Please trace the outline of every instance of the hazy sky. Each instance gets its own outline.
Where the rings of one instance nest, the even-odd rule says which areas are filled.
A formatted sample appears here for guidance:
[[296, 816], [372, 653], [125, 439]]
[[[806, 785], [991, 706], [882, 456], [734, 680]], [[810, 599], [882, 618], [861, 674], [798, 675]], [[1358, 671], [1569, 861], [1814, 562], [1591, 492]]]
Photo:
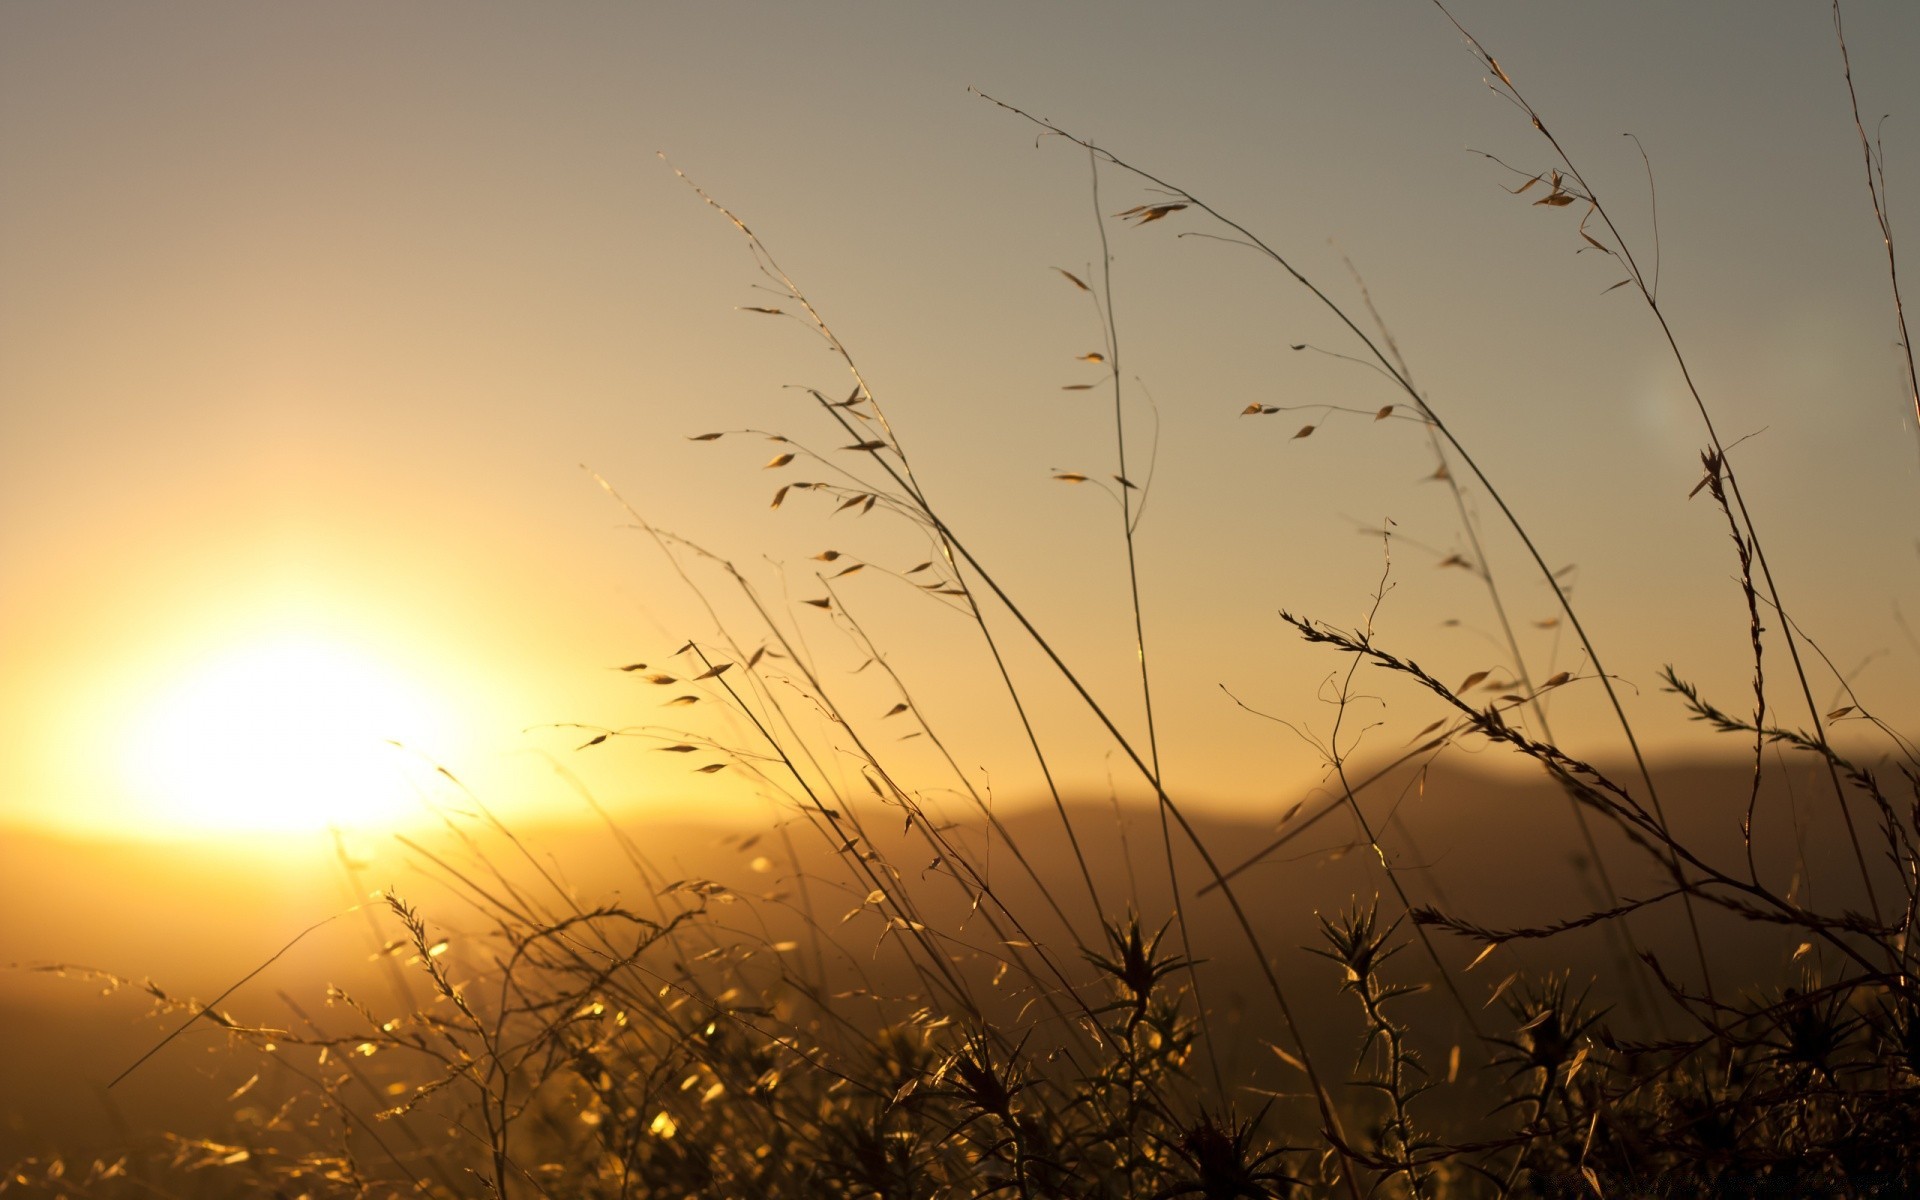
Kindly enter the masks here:
[[[503, 806], [564, 803], [540, 754], [556, 754], [613, 803], [740, 799], [740, 772], [694, 775], [686, 758], [536, 726], [673, 724], [726, 735], [717, 714], [659, 708], [672, 693], [611, 669], [714, 637], [711, 618], [585, 472], [598, 471], [651, 521], [737, 562], [800, 635], [849, 712], [881, 714], [899, 698], [832, 617], [807, 607], [824, 548], [901, 570], [931, 555], [912, 529], [801, 495], [770, 511], [773, 488], [821, 469], [760, 467], [780, 446], [706, 431], [768, 429], [829, 454], [845, 441], [790, 384], [845, 394], [846, 373], [797, 325], [735, 310], [770, 300], [742, 239], [655, 157], [659, 150], [759, 232], [858, 358], [931, 497], [1132, 731], [1140, 711], [1116, 513], [1102, 493], [1049, 477], [1115, 472], [1111, 397], [1079, 356], [1102, 346], [1093, 310], [1054, 267], [1087, 276], [1100, 251], [1086, 155], [968, 93], [970, 86], [1051, 118], [1214, 203], [1354, 307], [1349, 255], [1430, 400], [1502, 489], [1554, 566], [1577, 563], [1574, 597], [1653, 747], [1712, 748], [1656, 683], [1670, 661], [1736, 710], [1747, 704], [1746, 620], [1723, 520], [1694, 486], [1704, 434], [1648, 310], [1577, 234], [1583, 207], [1537, 207], [1482, 150], [1530, 172], [1554, 163], [1436, 10], [1419, 2], [1005, 5], [1001, 4], [8, 4], [0, 7], [0, 663], [0, 819], [131, 828], [180, 799], [163, 744], [265, 746], [223, 778], [273, 798], [319, 775], [273, 739], [301, 718], [260, 672], [331, 688]], [[1827, 6], [1808, 2], [1533, 4], [1462, 1], [1455, 8], [1541, 110], [1648, 263], [1655, 231], [1637, 134], [1657, 183], [1661, 301], [1726, 440], [1791, 612], [1882, 716], [1917, 727], [1920, 452]], [[1303, 738], [1331, 727], [1323, 684], [1344, 662], [1297, 640], [1276, 611], [1357, 622], [1382, 574], [1381, 521], [1399, 530], [1378, 636], [1448, 680], [1511, 666], [1475, 580], [1435, 565], [1467, 545], [1419, 425], [1360, 417], [1398, 399], [1375, 371], [1290, 345], [1359, 349], [1290, 279], [1187, 211], [1141, 228], [1109, 223], [1135, 480], [1157, 419], [1157, 455], [1138, 547], [1168, 786], [1201, 801], [1280, 809], [1319, 769]], [[979, 638], [957, 615], [875, 570], [835, 583], [969, 771], [1011, 802], [1038, 785]], [[1920, 12], [1905, 2], [1848, 5], [1855, 75], [1869, 122], [1882, 113], [1896, 236], [1920, 193]], [[1076, 790], [1137, 786], [998, 615], [1064, 780]], [[1478, 496], [1487, 548], [1537, 675], [1582, 667], [1512, 537]], [[1370, 735], [1362, 753], [1401, 745], [1440, 711], [1362, 676]], [[1591, 682], [1556, 696], [1556, 732], [1589, 758], [1618, 753]], [[336, 675], [303, 676], [287, 645], [351, 649]], [[1098, 203], [1108, 214], [1157, 196], [1109, 170]], [[898, 746], [905, 776], [944, 789], [921, 744]], [[246, 728], [219, 693], [261, 696]], [[1249, 403], [1302, 410], [1242, 419]]]

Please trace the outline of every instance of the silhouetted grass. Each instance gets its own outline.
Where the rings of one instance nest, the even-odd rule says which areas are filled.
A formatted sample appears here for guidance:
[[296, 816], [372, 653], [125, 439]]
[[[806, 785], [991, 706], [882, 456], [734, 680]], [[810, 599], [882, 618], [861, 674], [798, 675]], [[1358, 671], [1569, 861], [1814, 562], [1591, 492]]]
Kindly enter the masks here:
[[[1854, 878], [1775, 886], [1756, 862], [1751, 801], [1740, 830], [1742, 865], [1675, 831], [1596, 641], [1520, 515], [1422, 392], [1375, 313], [1351, 313], [1260, 236], [1200, 197], [1060, 128], [995, 102], [1088, 153], [1103, 249], [1111, 219], [1157, 231], [1171, 218], [1205, 221], [1265, 257], [1325, 305], [1402, 396], [1370, 417], [1419, 421], [1478, 555], [1463, 488], [1491, 502], [1555, 597], [1585, 665], [1537, 679], [1507, 621], [1499, 578], [1475, 562], [1513, 662], [1450, 686], [1375, 632], [1283, 613], [1295, 633], [1344, 663], [1326, 755], [1339, 802], [1388, 883], [1384, 897], [1328, 896], [1313, 954], [1332, 962], [1314, 997], [1299, 996], [1275, 917], [1245, 901], [1245, 874], [1300, 828], [1256, 854], [1213, 846], [1163, 783], [1134, 530], [1151, 471], [1130, 446], [1110, 276], [1071, 276], [1106, 332], [1099, 361], [1116, 400], [1111, 478], [1059, 474], [1115, 495], [1143, 720], [1137, 734], [1082, 676], [915, 475], [909, 450], [850, 349], [744, 222], [701, 192], [739, 231], [777, 299], [756, 311], [799, 322], [836, 357], [849, 379], [815, 388], [813, 432], [781, 431], [770, 468], [793, 474], [771, 499], [902, 521], [932, 547], [927, 562], [891, 566], [824, 551], [814, 607], [879, 666], [899, 700], [876, 716], [815, 667], [787, 607], [768, 602], [735, 565], [627, 510], [710, 612], [706, 635], [629, 671], [729, 719], [675, 729], [588, 729], [586, 746], [632, 737], [706, 772], [744, 773], [791, 814], [763, 848], [786, 888], [751, 894], [718, 879], [665, 877], [616, 821], [607, 822], [646, 903], [585, 902], [475, 799], [440, 847], [409, 846], [459, 903], [460, 939], [390, 889], [380, 899], [410, 1005], [334, 991], [321, 1016], [268, 1027], [149, 988], [163, 1011], [214, 1022], [283, 1076], [284, 1103], [226, 1141], [175, 1138], [165, 1188], [116, 1165], [19, 1164], [0, 1189], [47, 1193], [688, 1197], [1169, 1197], [1555, 1195], [1906, 1195], [1920, 1187], [1920, 996], [1913, 975], [1920, 888], [1920, 755], [1887, 726], [1880, 762], [1849, 756], [1828, 739], [1832, 720], [1872, 716], [1860, 699], [1833, 713], [1814, 704], [1806, 654], [1708, 405], [1696, 390], [1705, 495], [1726, 520], [1749, 619], [1754, 715], [1732, 714], [1668, 669], [1677, 718], [1704, 721], [1751, 751], [1756, 798], [1771, 751], [1798, 755], [1821, 768]], [[1562, 790], [1587, 848], [1599, 902], [1589, 911], [1496, 928], [1448, 905], [1385, 851], [1395, 834], [1362, 804], [1344, 720], [1362, 664], [1428, 694], [1441, 712], [1401, 763], [1472, 742], [1527, 760]], [[968, 619], [1047, 783], [1066, 853], [1039, 858], [972, 781], [833, 584], [859, 570], [886, 572]], [[1007, 665], [1015, 647], [1044, 661], [1156, 800], [1154, 887], [1094, 870], [1086, 811], [1069, 806], [1029, 712], [1035, 687]], [[1490, 78], [1544, 139], [1545, 168], [1516, 174], [1521, 202], [1569, 212], [1586, 244], [1615, 261], [1684, 372], [1687, 363], [1649, 277], [1601, 196], [1500, 64], [1468, 34]], [[1541, 696], [1570, 686], [1604, 691], [1631, 755], [1617, 775], [1555, 742]], [[1208, 961], [1235, 954], [1263, 992], [1260, 1033], [1283, 1087], [1233, 1057]], [[1550, 963], [1555, 940], [1589, 928], [1605, 934], [1635, 1016], [1602, 1005], [1589, 983]], [[1790, 975], [1753, 988], [1716, 971], [1713, 931], [1732, 926], [1775, 942]], [[934, 784], [898, 776], [891, 743], [902, 730], [927, 739], [969, 812], [959, 821], [922, 799]], [[1685, 922], [1690, 962], [1678, 969], [1646, 949], [1634, 924], [1660, 914]], [[1496, 981], [1467, 973], [1496, 950], [1535, 944], [1549, 959]], [[1622, 896], [1613, 872], [1651, 863], [1668, 882], [1646, 895]], [[1304, 1014], [1338, 1002], [1352, 1018], [1341, 1040], [1318, 1036]], [[1148, 187], [1148, 201], [1106, 215], [1099, 188], [1117, 182]], [[1806, 712], [1789, 723], [1770, 700], [1780, 676]], [[1195, 896], [1218, 896], [1225, 915], [1198, 930]], [[1884, 211], [1873, 147], [1866, 147], [1876, 214]], [[1471, 1031], [1462, 1044], [1422, 1023]]]

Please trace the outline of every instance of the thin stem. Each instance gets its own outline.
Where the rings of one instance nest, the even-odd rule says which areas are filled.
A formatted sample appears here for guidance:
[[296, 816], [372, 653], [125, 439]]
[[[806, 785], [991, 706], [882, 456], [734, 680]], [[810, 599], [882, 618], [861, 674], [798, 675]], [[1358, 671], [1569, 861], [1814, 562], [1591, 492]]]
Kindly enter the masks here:
[[[1254, 233], [1189, 192], [1043, 119], [991, 96], [975, 92], [995, 105], [1078, 145], [1096, 151], [1106, 161], [1176, 196], [1236, 232], [1252, 247], [1279, 266], [1314, 297], [1354, 335], [1460, 457], [1491, 498], [1536, 565], [1585, 650], [1613, 710], [1649, 798], [1665, 823], [1653, 777], [1610, 675], [1604, 669], [1597, 648], [1556, 576], [1522, 523], [1472, 455], [1415, 388], [1345, 310], [1283, 256]], [[1696, 954], [1702, 974], [1711, 989], [1711, 972], [1690, 897], [1687, 910]], [[1669, 864], [1677, 877], [1678, 863]]]
[[[1120, 503], [1136, 654], [1139, 670], [1149, 760], [1155, 780], [1162, 776], [1148, 658], [1146, 650], [1131, 496], [1132, 488], [1127, 452], [1119, 337], [1113, 297], [1113, 261], [1104, 213], [1100, 201], [1098, 156], [1089, 148], [1089, 163], [1093, 216], [1100, 240], [1102, 285], [1104, 297], [1103, 315], [1112, 392]], [[1216, 1041], [1211, 1035], [1211, 1019], [1200, 981], [1196, 954], [1184, 903], [1171, 830], [1164, 806], [1159, 811], [1161, 842], [1174, 912], [1180, 933], [1186, 973], [1205, 1036], [1202, 1040], [1217, 1093], [1224, 1098], [1227, 1094]]]
[[[1476, 55], [1505, 86], [1504, 94], [1526, 114], [1591, 206], [1614, 243], [1613, 253], [1622, 262], [1660, 329], [1709, 440], [1739, 514], [1745, 538], [1761, 571], [1770, 601], [1777, 610], [1786, 611], [1737, 478], [1689, 364], [1656, 297], [1634, 257], [1630, 244], [1616, 225], [1609, 209], [1603, 204], [1539, 114], [1480, 41], [1460, 24], [1441, 0], [1431, 1], [1466, 40]], [[1843, 786], [1836, 771], [1828, 772], [1836, 803], [1842, 816], [1872, 910], [1879, 919], [1880, 907]], [[1802, 694], [1818, 737], [1825, 740], [1823, 715], [1816, 701], [1791, 628], [1784, 638]], [[1642, 770], [1656, 813], [1665, 819], [1643, 763]], [[1686, 908], [1697, 946], [1700, 938], [1690, 897]], [[1602, 674], [1610, 698], [1614, 690]], [[1710, 974], [1707, 991], [1712, 994]]]
[[1916, 373], [1916, 360], [1906, 321], [1898, 275], [1898, 264], [1889, 221], [1884, 208], [1884, 175], [1861, 118], [1843, 26], [1839, 0], [1832, 0], [1833, 21], [1851, 113], [1863, 154], [1868, 193], [1887, 259], [1892, 298], [1906, 370], [1909, 390], [1917, 422], [1916, 433], [1920, 435], [1920, 373]]

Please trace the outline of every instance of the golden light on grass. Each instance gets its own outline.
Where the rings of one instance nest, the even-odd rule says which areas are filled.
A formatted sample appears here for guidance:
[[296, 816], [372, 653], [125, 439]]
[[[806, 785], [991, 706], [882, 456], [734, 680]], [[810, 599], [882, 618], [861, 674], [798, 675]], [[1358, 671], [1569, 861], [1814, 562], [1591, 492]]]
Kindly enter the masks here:
[[[1771, 111], [1815, 29], [1760, 59], [1663, 20], [1595, 56], [1607, 22], [1518, 44], [1579, 44], [1579, 58], [1515, 57], [1514, 76], [1572, 96], [1593, 63], [1633, 62], [1636, 86], [1541, 110], [1443, 0], [1422, 37], [1469, 68], [1434, 86], [1368, 22], [1344, 57], [1298, 3], [1260, 36], [1242, 18], [1191, 37], [1188, 82], [1290, 81], [1283, 92], [1204, 86], [1220, 104], [1143, 122], [1138, 79], [1178, 82], [1172, 26], [1093, 60], [1140, 160], [975, 89], [1037, 154], [1064, 155], [1069, 204], [1019, 177], [900, 193], [890, 158], [964, 173], [978, 154], [895, 73], [868, 98], [912, 118], [910, 156], [811, 99], [748, 106], [745, 71], [724, 88], [755, 131], [827, 132], [824, 175], [782, 154], [768, 186], [678, 197], [736, 249], [727, 292], [638, 239], [616, 139], [590, 133], [594, 107], [631, 108], [651, 72], [540, 27], [373, 39], [349, 20], [326, 55], [273, 59], [310, 31], [187, 25], [173, 54], [146, 37], [67, 87], [85, 19], [0, 55], [0, 105], [43, 62], [44, 144], [57, 148], [7, 176], [60, 178], [20, 223], [49, 244], [20, 336], [0, 303], [0, 344], [59, 348], [22, 372], [39, 436], [6, 484], [46, 517], [0, 550], [36, 595], [0, 604], [1, 716], [20, 752], [0, 759], [0, 807], [64, 828], [1, 843], [0, 945], [0, 1192], [42, 1195], [764, 1196], [765, 1200], [948, 1195], [1456, 1200], [1533, 1195], [1907, 1194], [1920, 1165], [1920, 717], [1903, 602], [1920, 591], [1912, 426], [1920, 395], [1883, 204], [1882, 150], [1856, 109], [1835, 156], [1775, 158], [1742, 189], [1739, 163], [1813, 131], [1851, 67]], [[810, 256], [872, 296], [841, 318], [761, 241], [755, 190], [859, 221]], [[1640, 148], [1615, 102], [1706, 61], [1704, 77]], [[1814, 299], [1859, 328], [1776, 391], [1806, 322], [1774, 315]], [[1868, 191], [1831, 216], [1768, 185], [1859, 175]], [[772, 337], [707, 342], [679, 311], [735, 309]], [[1087, 31], [1074, 21], [1046, 76], [1018, 86], [1054, 103]], [[217, 216], [195, 228], [161, 167], [177, 160]], [[1472, 136], [1464, 199], [1427, 150]], [[787, 33], [766, 65], [842, 68]], [[543, 113], [539, 96], [599, 75], [617, 86]], [[1378, 91], [1395, 99], [1364, 126], [1289, 119], [1364, 107]], [[152, 1035], [133, 1047], [108, 1004], [148, 1005]], [[568, 511], [533, 485], [556, 473], [594, 510]], [[1865, 259], [1876, 307], [1834, 300]], [[1002, 79], [1003, 20], [971, 51]], [[1450, 100], [1491, 89], [1492, 129]], [[452, 56], [493, 46], [460, 92]], [[177, 90], [170, 131], [139, 119]], [[711, 27], [733, 57], [763, 41]]]
[[404, 746], [429, 746], [444, 737], [449, 720], [421, 688], [399, 671], [343, 640], [311, 635], [282, 635], [245, 642], [197, 664], [156, 691], [124, 748], [121, 766], [132, 792], [141, 799], [134, 818], [158, 833], [298, 831], [386, 824], [405, 818], [418, 807]]

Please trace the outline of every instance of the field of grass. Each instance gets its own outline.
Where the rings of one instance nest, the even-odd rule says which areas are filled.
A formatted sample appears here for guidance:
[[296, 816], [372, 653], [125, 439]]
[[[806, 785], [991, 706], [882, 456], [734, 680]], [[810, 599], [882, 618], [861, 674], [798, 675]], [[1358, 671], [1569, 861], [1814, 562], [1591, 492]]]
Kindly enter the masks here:
[[[1400, 547], [1388, 528], [1374, 607], [1350, 624], [1287, 612], [1279, 631], [1325, 653], [1322, 712], [1293, 723], [1322, 753], [1326, 785], [1270, 820], [1227, 820], [1163, 785], [1163, 713], [1136, 530], [1152, 493], [1150, 440], [1123, 369], [1110, 256], [1057, 282], [1094, 314], [1105, 344], [1082, 355], [1111, 406], [1109, 467], [1056, 473], [1060, 486], [1108, 492], [1126, 623], [1124, 683], [1080, 675], [1051, 627], [915, 472], [923, 457], [828, 319], [740, 216], [693, 188], [752, 252], [761, 313], [818, 339], [836, 368], [800, 385], [806, 423], [775, 431], [699, 432], [700, 443], [773, 439], [771, 505], [882, 523], [927, 547], [923, 562], [822, 550], [813, 591], [786, 596], [605, 488], [671, 578], [703, 599], [712, 627], [621, 668], [668, 699], [675, 725], [578, 729], [581, 754], [625, 744], [751, 779], [777, 816], [756, 828], [667, 832], [613, 813], [585, 839], [515, 826], [449, 783], [440, 831], [405, 842], [410, 884], [390, 883], [342, 850], [337, 870], [368, 906], [323, 934], [349, 958], [321, 994], [204, 996], [92, 975], [153, 1005], [152, 1060], [128, 1062], [130, 1088], [188, 1046], [222, 1051], [208, 1079], [174, 1070], [165, 1087], [204, 1090], [208, 1116], [69, 1154], [22, 1139], [0, 1192], [25, 1195], [1030, 1198], [1909, 1195], [1920, 1189], [1920, 985], [1914, 977], [1920, 889], [1920, 751], [1862, 695], [1822, 703], [1839, 674], [1795, 624], [1709, 400], [1695, 391], [1701, 470], [1688, 512], [1712, 505], [1744, 610], [1752, 690], [1707, 696], [1671, 667], [1672, 715], [1723, 733], [1727, 756], [1710, 764], [1656, 763], [1643, 754], [1613, 663], [1548, 553], [1410, 369], [1364, 292], [1353, 306], [1231, 213], [1097, 143], [993, 99], [1020, 131], [1069, 144], [1092, 167], [1100, 242], [1180, 231], [1233, 241], [1326, 307], [1350, 340], [1329, 348], [1380, 374], [1391, 398], [1348, 419], [1419, 425], [1502, 652], [1499, 667], [1444, 679], [1375, 625]], [[1051, 794], [1005, 813], [953, 734], [925, 715], [942, 681], [901, 675], [837, 581], [858, 572], [891, 575], [942, 620], [930, 637], [964, 626]], [[1512, 178], [1515, 212], [1553, 217], [1612, 264], [1684, 374], [1688, 362], [1643, 247], [1574, 156], [1490, 52], [1466, 35], [1492, 87], [1538, 135], [1538, 162]], [[1040, 697], [1064, 697], [1110, 746], [1111, 802], [1057, 788]], [[1550, 594], [1576, 667], [1544, 670], [1507, 615], [1520, 585]], [[1577, 688], [1617, 717], [1604, 756], [1554, 738], [1550, 702]], [[1394, 751], [1356, 750], [1387, 690], [1406, 711]], [[865, 658], [858, 692], [800, 631], [827, 629]], [[1861, 124], [1869, 196], [1895, 266], [1875, 141]], [[1482, 537], [1518, 546], [1511, 579], [1484, 567]], [[1252, 403], [1248, 423], [1290, 420], [1277, 406]]]

